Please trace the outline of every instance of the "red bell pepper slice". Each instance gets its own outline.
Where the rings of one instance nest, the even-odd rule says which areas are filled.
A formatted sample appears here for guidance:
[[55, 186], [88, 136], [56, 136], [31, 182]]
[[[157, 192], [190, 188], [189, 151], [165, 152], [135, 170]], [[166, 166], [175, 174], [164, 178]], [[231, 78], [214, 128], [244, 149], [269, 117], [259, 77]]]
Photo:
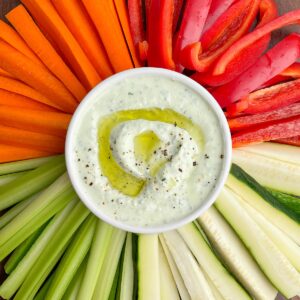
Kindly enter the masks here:
[[300, 23], [300, 8], [299, 10], [295, 10], [287, 13], [260, 27], [255, 29], [255, 30], [241, 38], [228, 49], [222, 56], [222, 65], [219, 66], [218, 70], [218, 74], [222, 74], [226, 71], [226, 67], [229, 63], [231, 61], [235, 59], [235, 57], [240, 55], [241, 51], [257, 42], [261, 38], [275, 30], [285, 26]]
[[181, 13], [182, 8], [183, 6], [183, 2], [185, 1], [181, 0], [174, 0], [174, 10], [173, 27], [173, 34], [176, 30], [178, 25], [178, 23]]
[[[191, 44], [184, 48], [181, 53], [180, 60], [182, 65], [191, 70], [195, 70], [199, 72], [204, 72], [208, 71], [216, 60], [236, 41], [241, 38], [244, 34], [248, 32], [257, 14], [259, 6], [260, 0], [240, 0], [230, 7], [203, 36], [200, 42]], [[203, 52], [199, 52], [202, 48]], [[201, 41], [201, 48], [199, 45]]]
[[211, 6], [206, 21], [203, 31], [203, 33], [210, 29], [221, 15], [235, 2], [238, 0], [212, 0]]
[[292, 78], [287, 76], [279, 75], [281, 74], [277, 75], [263, 84], [260, 88], [261, 89], [273, 86], [274, 85], [286, 82], [292, 79], [294, 78]]
[[142, 0], [128, 0], [128, 9], [130, 25], [131, 32], [133, 40], [135, 46], [137, 46], [139, 42], [141, 42], [145, 40], [145, 32], [143, 23], [142, 10]]
[[[244, 71], [254, 64], [264, 52], [267, 48], [271, 38], [270, 33], [256, 42], [252, 44], [248, 47], [244, 49], [230, 61], [224, 66], [225, 62], [222, 57], [229, 51], [233, 50], [228, 50], [219, 58], [214, 67], [212, 71], [207, 73], [197, 73], [193, 75], [193, 79], [202, 84], [206, 84], [212, 86], [219, 86], [227, 83], [234, 79]], [[262, 0], [259, 6], [260, 16], [260, 20], [256, 28], [258, 28], [273, 20], [277, 17], [278, 13], [277, 9], [276, 4], [273, 0]], [[219, 71], [221, 70], [225, 70], [224, 72]]]
[[292, 117], [299, 115], [300, 115], [300, 103], [294, 103], [292, 104], [272, 111], [261, 113], [260, 113], [253, 115], [244, 116], [228, 120], [229, 128], [230, 126], [231, 131], [236, 131], [248, 128], [264, 123], [269, 123], [275, 121]]
[[147, 28], [148, 32], [148, 41], [149, 45], [148, 54], [148, 62], [149, 66], [154, 67], [158, 67], [170, 69], [175, 70], [175, 64], [172, 57], [172, 30], [174, 7], [174, 0], [152, 0], [150, 4], [149, 11], [149, 15]]
[[177, 70], [181, 72], [184, 68], [180, 66], [180, 56], [181, 50], [189, 44], [199, 41], [201, 37], [204, 26], [210, 7], [212, 0], [201, 0], [203, 1], [195, 0], [187, 0], [186, 4], [184, 9], [183, 16], [177, 37], [175, 41], [174, 49], [173, 56], [174, 54], [174, 59], [177, 65]]
[[276, 140], [273, 142], [285, 144], [296, 146], [298, 146], [299, 148], [300, 144], [300, 135], [297, 136], [283, 139]]
[[142, 61], [146, 61], [148, 56], [148, 50], [149, 46], [147, 41], [143, 41], [138, 43], [138, 48], [139, 56], [141, 60]]
[[282, 120], [271, 123], [259, 125], [232, 135], [232, 144], [234, 148], [239, 147], [245, 146], [251, 144], [280, 139], [293, 137], [300, 134], [300, 115]]
[[300, 78], [300, 64], [299, 62], [295, 62], [295, 63], [286, 69], [279, 75], [284, 76], [295, 78]]
[[219, 103], [221, 107], [227, 107], [232, 103], [237, 101], [260, 87], [261, 85], [277, 75], [297, 60], [300, 56], [300, 35], [296, 34], [291, 34], [271, 49], [253, 65], [236, 79], [222, 86], [215, 89], [212, 94]]

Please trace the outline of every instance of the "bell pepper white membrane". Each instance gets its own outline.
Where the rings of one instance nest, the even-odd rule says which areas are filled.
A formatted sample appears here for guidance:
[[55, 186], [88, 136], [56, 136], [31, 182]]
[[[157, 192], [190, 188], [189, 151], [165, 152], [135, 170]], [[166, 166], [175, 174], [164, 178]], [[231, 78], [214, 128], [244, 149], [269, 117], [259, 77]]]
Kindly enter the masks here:
[[[96, 97], [90, 99], [88, 104], [81, 110], [80, 115], [72, 131], [72, 154], [69, 160], [79, 177], [77, 181], [83, 194], [96, 204], [97, 208], [110, 218], [122, 223], [132, 226], [159, 226], [184, 218], [200, 206], [206, 199], [215, 187], [223, 167], [224, 153], [224, 139], [216, 113], [198, 93], [183, 83], [175, 79], [146, 74], [141, 76], [129, 77], [109, 85]], [[110, 133], [110, 146], [114, 160], [128, 173], [140, 179], [145, 180], [144, 186], [136, 196], [128, 196], [112, 186], [109, 178], [104, 175], [99, 157], [99, 127], [103, 118], [120, 111], [152, 109], [170, 109], [189, 119], [202, 133], [202, 146], [192, 138], [187, 130], [180, 128], [180, 125], [141, 119], [127, 121], [117, 124]], [[135, 153], [134, 138], [151, 130], [160, 140], [159, 147], [153, 151], [150, 161], [146, 162], [139, 159]], [[154, 174], [150, 172], [152, 164], [158, 164], [158, 169]], [[159, 165], [161, 161], [165, 162]]]

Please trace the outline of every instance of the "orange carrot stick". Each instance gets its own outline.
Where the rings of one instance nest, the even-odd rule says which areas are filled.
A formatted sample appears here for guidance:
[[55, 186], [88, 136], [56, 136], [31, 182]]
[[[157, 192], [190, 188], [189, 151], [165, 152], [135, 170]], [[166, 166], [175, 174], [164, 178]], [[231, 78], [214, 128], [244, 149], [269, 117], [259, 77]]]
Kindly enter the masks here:
[[59, 111], [54, 108], [36, 101], [22, 95], [7, 91], [3, 89], [0, 89], [0, 105], [3, 105], [11, 107], [15, 107], [24, 108], [42, 111]]
[[4, 22], [4, 21], [0, 20], [0, 39], [1, 39], [16, 49], [30, 59], [38, 64], [42, 64], [41, 62], [36, 56], [22, 39], [13, 28]]
[[53, 153], [27, 148], [13, 146], [2, 144], [0, 144], [0, 163], [3, 163], [15, 161], [28, 159], [48, 156], [53, 155]]
[[82, 0], [82, 1], [88, 12], [92, 20], [96, 27], [105, 48], [113, 68], [115, 72], [119, 72], [128, 69], [133, 68], [133, 64], [127, 46], [115, 9], [114, 5], [112, 1], [86, 0]]
[[0, 76], [3, 76], [9, 78], [13, 78], [15, 77], [1, 68], [0, 69]]
[[30, 86], [36, 89], [43, 94], [48, 98], [55, 102], [58, 106], [63, 108], [67, 112], [73, 113], [77, 105], [76, 101], [70, 93], [60, 81], [49, 72], [46, 68], [39, 65], [32, 61], [21, 53], [6, 43], [0, 40], [0, 66], [6, 71], [12, 74], [17, 78], [22, 81], [26, 83]]
[[129, 23], [129, 19], [127, 7], [126, 2], [125, 0], [113, 0], [115, 5], [116, 11], [120, 21], [123, 32], [124, 35], [133, 61], [135, 67], [141, 67], [142, 65], [138, 57], [137, 50], [133, 42]]
[[96, 68], [99, 74], [103, 79], [113, 74], [113, 71], [106, 53], [101, 41], [84, 7], [80, 1], [74, 0], [51, 0], [56, 9], [68, 28], [79, 43], [86, 54]]
[[64, 138], [65, 138], [68, 126], [72, 116], [70, 114], [66, 114], [57, 112], [53, 112], [32, 110], [21, 108], [8, 109], [8, 106], [0, 106], [0, 120], [1, 125], [17, 128], [24, 129], [35, 132], [58, 136]]
[[39, 133], [0, 125], [0, 144], [2, 143], [7, 145], [24, 147], [53, 153], [64, 153], [64, 145], [65, 141], [63, 138], [46, 134]]
[[65, 86], [75, 97], [79, 102], [84, 97], [86, 93], [85, 89], [63, 60], [40, 30], [24, 7], [23, 5], [19, 5], [8, 13], [6, 16], [10, 22], [29, 46], [45, 65]]
[[22, 2], [30, 12], [33, 17], [40, 23], [42, 23], [47, 32], [59, 48], [77, 76], [86, 89], [90, 89], [92, 88], [101, 81], [101, 79], [96, 70], [91, 63], [79, 44], [75, 39], [58, 14], [52, 4], [50, 0], [37, 1], [35, 0], [22, 0]]
[[37, 91], [29, 86], [20, 81], [15, 79], [2, 76], [0, 76], [0, 89], [1, 89], [18, 94], [19, 94], [45, 104], [56, 108], [60, 110], [63, 110], [59, 106], [52, 101], [50, 100], [42, 94]]

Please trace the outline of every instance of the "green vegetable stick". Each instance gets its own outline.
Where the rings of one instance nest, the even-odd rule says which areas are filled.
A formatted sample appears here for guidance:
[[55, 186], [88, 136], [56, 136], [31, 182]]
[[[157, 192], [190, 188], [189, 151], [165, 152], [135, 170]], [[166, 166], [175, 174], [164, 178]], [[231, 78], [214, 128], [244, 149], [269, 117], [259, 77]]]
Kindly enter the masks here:
[[8, 275], [9, 274], [15, 269], [18, 264], [26, 254], [31, 247], [43, 231], [47, 224], [48, 223], [45, 224], [39, 228], [32, 234], [21, 244], [17, 247], [4, 266], [5, 271]]
[[43, 158], [40, 158], [23, 160], [15, 162], [4, 163], [0, 164], [0, 175], [2, 175], [19, 172], [30, 170], [34, 169], [46, 163], [52, 159], [52, 157], [47, 157]]
[[87, 264], [87, 266], [78, 294], [77, 300], [88, 300], [92, 299], [92, 298], [99, 274], [106, 255], [113, 230], [113, 227], [105, 223], [98, 219], [98, 222], [93, 241]]
[[87, 217], [90, 213], [86, 207], [80, 202], [78, 202], [75, 207], [65, 220], [62, 225], [53, 237], [49, 242], [47, 246], [38, 258], [33, 266], [19, 290], [16, 295], [14, 299], [16, 300], [33, 299], [42, 284], [61, 257], [69, 243], [72, 237], [82, 223]]
[[73, 240], [68, 248], [55, 272], [53, 280], [45, 298], [47, 300], [57, 299], [61, 299], [66, 291], [68, 286], [75, 274], [80, 265], [84, 259], [87, 253], [90, 248], [92, 240], [94, 235], [95, 227], [97, 219], [94, 215], [90, 215], [84, 222], [81, 226]]
[[92, 299], [95, 300], [101, 299], [105, 300], [109, 298], [110, 292], [112, 287], [115, 274], [116, 273], [122, 250], [126, 236], [126, 232], [118, 229], [114, 228], [108, 248], [109, 250], [106, 254], [105, 259], [100, 272], [95, 289], [94, 294]]
[[121, 276], [122, 258], [120, 258], [118, 263], [116, 271], [114, 277], [110, 292], [108, 299], [109, 300], [115, 300], [117, 296], [118, 290], [118, 286], [120, 279]]
[[0, 186], [2, 186], [22, 176], [23, 175], [24, 175], [29, 171], [25, 171], [23, 172], [15, 173], [3, 175], [0, 176]]
[[34, 300], [44, 300], [48, 292], [50, 286], [53, 280], [54, 274], [51, 274], [47, 279], [41, 288], [38, 292], [36, 296], [35, 295]]
[[47, 187], [50, 184], [65, 171], [65, 165], [64, 156], [59, 156], [52, 158], [46, 163], [34, 170], [30, 171], [24, 175], [7, 184], [0, 187], [0, 210], [7, 208], [36, 193]]
[[86, 256], [84, 260], [81, 264], [72, 280], [69, 285], [66, 292], [63, 297], [62, 300], [77, 300], [77, 297], [80, 286], [83, 278], [86, 267], [87, 259], [87, 257]]
[[21, 285], [32, 268], [38, 258], [47, 246], [64, 222], [78, 201], [78, 199], [74, 199], [60, 212], [52, 219], [38, 239], [30, 249], [25, 256], [20, 262], [14, 271], [10, 275], [2, 284], [0, 287], [0, 296], [7, 299], [12, 297]]
[[11, 208], [5, 213], [1, 216], [0, 217], [0, 229], [4, 227], [7, 224], [16, 216], [36, 198], [41, 194], [39, 193], [37, 193], [24, 200], [23, 200]]
[[34, 217], [21, 228], [15, 232], [7, 242], [0, 247], [0, 262], [4, 258], [9, 254], [19, 245], [32, 233], [57, 213], [63, 209], [70, 201], [77, 198], [77, 197], [72, 188], [64, 192], [52, 201], [47, 207]]

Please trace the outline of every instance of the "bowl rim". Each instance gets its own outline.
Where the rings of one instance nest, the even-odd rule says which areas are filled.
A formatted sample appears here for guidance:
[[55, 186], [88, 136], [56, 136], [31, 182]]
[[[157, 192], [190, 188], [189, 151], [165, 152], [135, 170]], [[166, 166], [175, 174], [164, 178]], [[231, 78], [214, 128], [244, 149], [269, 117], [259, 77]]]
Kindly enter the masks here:
[[[139, 234], [156, 234], [176, 229], [193, 221], [203, 214], [215, 201], [220, 193], [224, 185], [230, 170], [232, 154], [232, 147], [230, 130], [225, 115], [215, 99], [205, 88], [195, 81], [188, 77], [180, 73], [173, 71], [161, 68], [143, 67], [120, 72], [104, 80], [97, 85], [86, 95], [78, 106], [72, 118], [68, 128], [65, 145], [65, 155], [67, 171], [72, 185], [79, 198], [83, 203], [92, 213], [105, 222], [113, 226], [126, 231]], [[223, 138], [224, 158], [222, 161], [222, 168], [217, 180], [215, 186], [210, 192], [205, 200], [201, 203], [199, 207], [183, 217], [177, 220], [164, 224], [152, 226], [137, 226], [118, 221], [110, 217], [101, 210], [92, 199], [88, 199], [83, 190], [83, 186], [75, 169], [75, 165], [72, 160], [73, 156], [72, 151], [74, 132], [76, 130], [77, 120], [81, 118], [81, 112], [84, 111], [89, 102], [102, 92], [101, 91], [125, 78], [137, 77], [142, 75], [146, 75], [161, 76], [181, 82], [189, 88], [199, 94], [202, 98], [211, 108], [219, 121], [221, 133]]]

